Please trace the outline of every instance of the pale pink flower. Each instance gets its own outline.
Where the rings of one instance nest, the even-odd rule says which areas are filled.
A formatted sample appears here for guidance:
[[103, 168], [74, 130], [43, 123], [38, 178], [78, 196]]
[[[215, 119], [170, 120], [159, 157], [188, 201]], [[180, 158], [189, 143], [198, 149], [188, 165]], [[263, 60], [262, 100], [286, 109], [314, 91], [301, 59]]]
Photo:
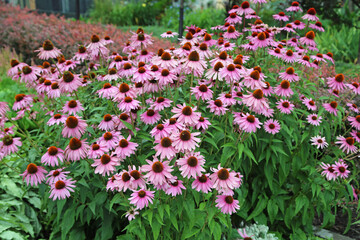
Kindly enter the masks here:
[[152, 191], [148, 191], [144, 189], [139, 189], [141, 190], [136, 190], [132, 192], [130, 199], [129, 197], [130, 204], [131, 204], [135, 205], [137, 209], [141, 210], [142, 209], [146, 206], [146, 208], [149, 204], [150, 203], [148, 202], [153, 203], [154, 193], [156, 192]]
[[240, 207], [238, 203], [240, 202], [232, 197], [234, 196], [220, 195], [218, 195], [216, 200], [214, 201], [217, 203], [216, 206], [217, 207], [221, 210], [222, 213], [227, 214], [231, 214], [236, 212]]
[[45, 180], [45, 175], [47, 172], [44, 168], [33, 163], [29, 163], [24, 173], [20, 174], [20, 176], [23, 176], [23, 181], [26, 180], [27, 185], [36, 186]]
[[77, 181], [71, 179], [67, 179], [59, 180], [51, 184], [50, 194], [49, 198], [51, 198], [55, 201], [57, 199], [65, 199], [69, 197], [70, 197], [70, 192], [74, 192], [73, 188], [75, 188], [75, 187], [74, 183]]
[[118, 156], [123, 159], [124, 159], [135, 153], [136, 149], [138, 146], [138, 144], [133, 142], [130, 142], [131, 138], [131, 135], [129, 135], [126, 140], [125, 138], [120, 139], [119, 143], [114, 152]]
[[276, 120], [270, 119], [265, 122], [264, 123], [264, 130], [269, 133], [274, 134], [278, 133], [280, 130], [280, 123]]
[[64, 157], [63, 150], [54, 146], [52, 146], [48, 148], [46, 153], [42, 156], [41, 161], [44, 165], [49, 165], [53, 167], [59, 165], [58, 161], [59, 159], [62, 163], [64, 159]]
[[172, 134], [171, 138], [172, 142], [172, 146], [174, 146], [176, 150], [180, 152], [191, 151], [195, 149], [197, 147], [199, 147], [200, 138], [195, 137], [201, 134], [199, 132], [195, 132], [191, 133], [190, 131], [186, 130], [181, 130], [183, 131], [178, 131], [173, 134]]
[[149, 164], [148, 165], [144, 165], [140, 168], [142, 172], [147, 172], [147, 173], [144, 177], [151, 183], [155, 185], [161, 185], [167, 182], [167, 179], [171, 179], [173, 177], [170, 173], [174, 170], [169, 165], [170, 161], [160, 161], [156, 158], [155, 157], [153, 161], [147, 160], [145, 161]]
[[355, 141], [356, 140], [352, 137], [348, 137], [346, 138], [342, 136], [338, 136], [337, 139], [336, 144], [340, 144], [339, 148], [344, 152], [346, 152], [346, 154], [358, 152], [358, 148], [354, 145]]

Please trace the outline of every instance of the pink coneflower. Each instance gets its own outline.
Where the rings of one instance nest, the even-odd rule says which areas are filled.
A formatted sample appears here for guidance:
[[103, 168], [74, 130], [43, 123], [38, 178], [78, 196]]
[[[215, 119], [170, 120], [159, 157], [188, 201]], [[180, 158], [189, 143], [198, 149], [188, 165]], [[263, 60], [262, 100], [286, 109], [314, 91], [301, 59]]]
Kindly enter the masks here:
[[323, 58], [323, 54], [319, 53], [315, 54], [317, 55], [311, 55], [311, 59], [314, 59], [314, 63], [316, 60], [319, 64], [321, 62], [325, 62], [327, 61]]
[[247, 234], [245, 230], [246, 229], [239, 229], [237, 230], [239, 234], [243, 239], [244, 240], [252, 240], [252, 238], [251, 238], [253, 235], [250, 236], [248, 235]]
[[170, 161], [160, 161], [156, 158], [155, 157], [153, 161], [147, 160], [145, 161], [149, 164], [148, 165], [144, 165], [140, 168], [142, 172], [147, 172], [147, 173], [144, 177], [153, 184], [156, 185], [161, 185], [167, 182], [166, 179], [170, 179], [173, 177], [170, 173], [174, 170], [169, 165]]
[[74, 60], [83, 61], [87, 60], [89, 57], [89, 55], [85, 46], [81, 45], [80, 47], [79, 45], [78, 52], [76, 52], [74, 57], [73, 58]]
[[107, 114], [105, 115], [104, 115], [103, 119], [98, 126], [100, 130], [110, 131], [114, 129], [116, 124], [120, 121], [119, 120], [117, 116], [112, 116], [111, 114]]
[[298, 59], [297, 62], [308, 67], [312, 67], [312, 63], [310, 63], [310, 57], [306, 55], [304, 56], [303, 57]]
[[63, 71], [67, 71], [72, 70], [76, 67], [77, 64], [80, 64], [80, 62], [73, 60], [75, 61], [67, 60], [63, 65], [59, 66], [59, 70], [63, 72]]
[[139, 67], [137, 71], [134, 73], [133, 78], [136, 84], [137, 83], [144, 83], [152, 79], [153, 77], [153, 73], [149, 70], [148, 70], [144, 67]]
[[13, 107], [11, 108], [15, 111], [25, 108], [29, 106], [31, 107], [33, 102], [33, 98], [29, 95], [21, 94], [17, 94], [15, 97], [15, 101]]
[[169, 186], [165, 191], [166, 194], [175, 197], [173, 196], [181, 195], [182, 193], [182, 189], [186, 189], [183, 184], [183, 181], [175, 179], [171, 179], [169, 182]]
[[277, 102], [277, 107], [280, 111], [281, 113], [290, 114], [293, 109], [295, 105], [290, 102], [290, 101], [282, 99], [279, 99], [281, 100]]
[[163, 138], [156, 140], [155, 139], [155, 143], [158, 143], [154, 148], [156, 152], [155, 157], [161, 156], [160, 157], [161, 161], [162, 160], [166, 158], [170, 160], [174, 157], [176, 156], [177, 151], [172, 144], [173, 144], [172, 140], [168, 137], [163, 137]]
[[78, 161], [78, 160], [86, 158], [87, 154], [88, 151], [90, 147], [89, 146], [85, 140], [80, 140], [76, 138], [72, 138], [69, 143], [64, 152], [66, 159], [70, 161]]
[[217, 190], [222, 190], [231, 189], [231, 190], [239, 187], [240, 186], [239, 181], [239, 177], [237, 177], [237, 173], [226, 168], [221, 168], [220, 164], [219, 163], [218, 168], [211, 168], [211, 169], [214, 173], [210, 175], [210, 180], [214, 183], [213, 187]]
[[140, 106], [140, 101], [136, 100], [131, 97], [125, 97], [118, 105], [119, 109], [122, 111], [129, 112], [136, 109]]
[[284, 80], [275, 88], [275, 92], [278, 96], [289, 97], [294, 94], [293, 93], [293, 92], [290, 87], [290, 82], [288, 80]]
[[323, 149], [327, 147], [328, 147], [328, 143], [326, 141], [325, 137], [322, 137], [318, 135], [319, 136], [315, 136], [311, 138], [310, 137], [311, 145], [313, 145], [317, 147], [317, 149], [321, 148], [319, 149]]
[[354, 111], [352, 112], [359, 113], [360, 112], [357, 105], [352, 103], [347, 103], [346, 106], [349, 107], [349, 110]]
[[197, 107], [194, 107], [193, 109], [190, 107], [185, 105], [185, 103], [183, 103], [183, 105], [178, 104], [177, 107], [172, 109], [171, 112], [175, 113], [176, 114], [172, 117], [178, 119], [178, 122], [187, 125], [192, 126], [198, 123], [198, 120], [201, 115], [200, 113], [196, 112]]
[[[140, 51], [140, 55], [137, 56], [137, 60], [141, 62], [148, 62], [146, 63], [150, 62], [153, 56], [153, 53], [148, 51], [149, 50], [144, 49]], [[139, 67], [140, 69], [140, 66]]]
[[337, 115], [338, 108], [337, 110], [338, 103], [335, 101], [333, 101], [329, 103], [324, 103], [323, 106], [327, 112], [328, 111], [330, 113], [335, 115], [336, 117]]
[[13, 77], [18, 75], [19, 72], [21, 72], [23, 67], [28, 65], [25, 63], [21, 63], [17, 60], [15, 59], [11, 59], [10, 62], [11, 67], [8, 71], [7, 73], [9, 77]]
[[272, 87], [269, 82], [265, 82], [265, 87], [262, 89], [263, 95], [267, 96], [271, 96], [274, 92], [274, 91]]
[[252, 132], [256, 132], [257, 128], [261, 128], [262, 123], [260, 122], [258, 118], [257, 119], [254, 115], [250, 115], [249, 113], [244, 114], [246, 115], [239, 116], [235, 115], [234, 122], [239, 125], [239, 128], [246, 132], [250, 133]]
[[300, 43], [304, 45], [307, 45], [312, 47], [316, 47], [316, 42], [314, 41], [315, 35], [316, 34], [312, 31], [310, 31], [306, 33], [305, 37], [301, 37], [300, 39]]
[[224, 115], [228, 109], [224, 107], [222, 101], [218, 99], [216, 100], [210, 100], [209, 102], [209, 106], [208, 104], [207, 108], [210, 108], [210, 112], [214, 113], [216, 115], [221, 116], [219, 115]]
[[[232, 94], [228, 93], [224, 93], [220, 94], [220, 95], [218, 99], [222, 101], [222, 102], [225, 107], [235, 105], [237, 101]], [[234, 93], [235, 97], [237, 96], [235, 92]]]
[[232, 13], [230, 13], [228, 17], [224, 20], [228, 23], [231, 24], [238, 24], [242, 23], [242, 21], [241, 17], [240, 17], [234, 12]]
[[182, 66], [186, 73], [190, 74], [191, 73], [195, 74], [195, 76], [201, 76], [203, 72], [207, 65], [207, 64], [204, 60], [200, 59], [199, 53], [195, 51], [192, 51], [189, 55], [187, 59]]
[[234, 64], [229, 64], [228, 66], [221, 69], [219, 73], [220, 78], [224, 79], [228, 82], [236, 82], [240, 79], [244, 72], [244, 70], [242, 69], [237, 68]]
[[278, 133], [280, 130], [280, 123], [276, 120], [270, 119], [265, 122], [264, 123], [264, 130], [269, 133], [274, 134]]
[[18, 151], [18, 147], [22, 146], [22, 142], [21, 142], [19, 137], [13, 138], [13, 137], [9, 135], [5, 135], [0, 143], [0, 149], [2, 153], [6, 156], [7, 155], [9, 155]]
[[319, 19], [316, 15], [316, 10], [314, 8], [310, 8], [304, 16], [302, 16], [302, 20], [303, 19], [311, 21], [318, 21]]
[[349, 152], [354, 153], [358, 151], [358, 149], [355, 145], [354, 147], [355, 139], [352, 137], [348, 137], [346, 138], [342, 136], [338, 136], [337, 139], [336, 144], [340, 144], [340, 146], [339, 148], [344, 152], [346, 152], [346, 154], [349, 154]]
[[205, 165], [205, 160], [203, 156], [198, 152], [189, 152], [185, 154], [183, 158], [178, 159], [176, 162], [179, 166], [179, 170], [181, 171], [181, 175], [185, 178], [189, 178], [192, 177], [196, 179], [197, 176], [201, 176], [202, 174], [205, 170], [203, 167], [204, 163]]
[[71, 93], [75, 91], [81, 86], [82, 86], [82, 81], [79, 77], [79, 75], [73, 74], [71, 72], [67, 71], [66, 70], [63, 74], [63, 75], [59, 82], [59, 87], [62, 93]]
[[248, 1], [244, 1], [240, 6], [240, 7], [233, 9], [229, 11], [230, 14], [234, 12], [236, 12], [239, 16], [252, 14], [252, 13], [256, 12], [254, 10], [250, 8], [250, 5]]
[[46, 153], [42, 156], [41, 161], [44, 165], [49, 165], [53, 167], [59, 165], [58, 161], [59, 159], [62, 163], [64, 159], [63, 150], [54, 146], [52, 146], [48, 148]]
[[0, 102], [0, 116], [5, 116], [8, 111], [10, 110], [7, 102]]
[[95, 167], [96, 167], [95, 172], [95, 174], [101, 174], [102, 176], [109, 175], [116, 170], [115, 166], [119, 166], [120, 164], [120, 160], [119, 158], [115, 156], [111, 156], [107, 154], [103, 154], [100, 159], [95, 159], [93, 164], [90, 166]]
[[45, 175], [47, 172], [44, 168], [33, 163], [29, 163], [24, 173], [20, 174], [20, 176], [23, 176], [23, 182], [25, 179], [28, 186], [30, 182], [31, 187], [32, 186], [36, 186], [42, 182], [44, 179], [45, 181]]
[[131, 208], [126, 212], [125, 217], [127, 217], [129, 222], [133, 220], [134, 218], [135, 220], [135, 216], [139, 214], [139, 210], [138, 212], [135, 207], [135, 209], [133, 208]]
[[276, 20], [281, 21], [285, 21], [283, 22], [289, 21], [289, 17], [284, 14], [286, 13], [282, 12], [278, 12], [280, 13], [273, 15], [273, 18]]
[[56, 58], [62, 55], [61, 51], [55, 47], [51, 41], [49, 40], [45, 40], [42, 46], [39, 50], [35, 50], [35, 52], [39, 52], [38, 57], [43, 60], [47, 60], [51, 58]]
[[210, 192], [213, 187], [213, 184], [209, 177], [210, 174], [202, 174], [201, 176], [197, 176], [195, 180], [194, 180], [192, 184], [192, 188], [199, 192], [201, 191], [205, 193], [205, 194], [209, 192]]
[[87, 154], [88, 156], [88, 158], [93, 159], [101, 157], [104, 153], [108, 151], [108, 147], [103, 143], [101, 144], [96, 142], [92, 144]]
[[146, 125], [150, 125], [154, 124], [160, 120], [161, 118], [161, 116], [158, 111], [155, 111], [151, 109], [150, 109], [141, 114], [140, 117], [141, 121], [143, 121]]
[[159, 124], [154, 128], [152, 129], [150, 133], [153, 138], [154, 136], [155, 140], [160, 140], [165, 137], [169, 137], [172, 131], [171, 128], [166, 127], [166, 125], [160, 124]]
[[162, 97], [159, 97], [152, 103], [151, 108], [152, 108], [156, 111], [161, 111], [165, 109], [166, 108], [171, 106], [172, 101], [166, 98]]
[[136, 149], [138, 146], [138, 144], [133, 142], [130, 142], [131, 138], [131, 135], [129, 135], [126, 140], [125, 138], [120, 139], [119, 143], [114, 152], [116, 154], [121, 158], [125, 159], [127, 157], [135, 153]]
[[132, 204], [136, 206], [136, 209], [142, 210], [146, 205], [146, 208], [149, 204], [150, 203], [148, 202], [153, 203], [154, 193], [156, 192], [152, 191], [148, 191], [144, 189], [139, 189], [141, 190], [136, 190], [132, 192], [130, 199], [129, 197], [130, 204]]
[[74, 114], [76, 114], [84, 110], [84, 107], [83, 109], [82, 105], [79, 100], [71, 100], [66, 102], [64, 107], [63, 108], [63, 113], [67, 113], [71, 115]]
[[208, 118], [202, 117], [200, 117], [199, 120], [199, 122], [194, 126], [195, 128], [196, 129], [204, 132], [211, 124], [208, 120]]
[[322, 117], [317, 115], [318, 114], [311, 114], [307, 116], [307, 120], [310, 124], [315, 126], [319, 126], [322, 121], [321, 122]]
[[[261, 32], [257, 34], [257, 35], [253, 40], [253, 45], [257, 48], [262, 48], [266, 47], [270, 45], [270, 42], [268, 37], [266, 33], [267, 32]], [[250, 41], [249, 45], [251, 43]]]
[[112, 68], [108, 69], [108, 74], [103, 77], [104, 82], [105, 80], [108, 81], [113, 81], [113, 80], [115, 81], [120, 78], [117, 72], [116, 68]]
[[234, 26], [230, 25], [227, 29], [227, 30], [223, 35], [224, 38], [229, 39], [236, 39], [243, 33], [241, 33], [237, 31], [236, 30]]
[[146, 182], [143, 175], [142, 175], [141, 171], [137, 170], [135, 166], [129, 166], [128, 171], [128, 172], [130, 175], [130, 188], [135, 190], [139, 188], [145, 188], [146, 186]]
[[299, 57], [295, 54], [294, 53], [292, 50], [287, 50], [283, 55], [282, 59], [286, 62], [288, 63], [292, 63], [296, 61], [298, 58]]
[[352, 82], [351, 84], [345, 84], [349, 89], [353, 90], [354, 93], [358, 95], [360, 95], [360, 84], [356, 82]]
[[73, 184], [77, 181], [71, 179], [67, 179], [59, 180], [51, 184], [50, 194], [49, 198], [52, 198], [54, 202], [57, 199], [65, 199], [69, 197], [70, 197], [70, 192], [74, 192], [75, 185]]
[[325, 31], [323, 27], [321, 22], [318, 21], [314, 24], [310, 24], [309, 27], [318, 31], [323, 32]]
[[293, 67], [288, 67], [290, 68], [287, 68], [285, 72], [283, 72], [279, 73], [280, 78], [286, 80], [288, 80], [290, 82], [294, 82], [299, 81], [299, 77], [295, 72], [295, 71]]
[[176, 150], [180, 152], [191, 151], [195, 149], [197, 147], [199, 147], [200, 138], [195, 137], [201, 134], [198, 132], [191, 133], [191, 132], [187, 130], [182, 130], [184, 131], [176, 132], [171, 136], [172, 143]]
[[323, 162], [320, 165], [323, 170], [321, 174], [323, 176], [325, 176], [328, 181], [334, 180], [338, 177], [337, 176], [334, 172], [335, 170], [333, 166], [329, 164], [327, 164]]
[[51, 126], [55, 124], [59, 125], [60, 124], [64, 124], [66, 122], [67, 118], [67, 117], [68, 116], [59, 114], [55, 114], [48, 120], [47, 125], [50, 126]]
[[64, 168], [58, 168], [60, 169], [52, 170], [45, 176], [49, 178], [46, 181], [46, 183], [51, 185], [59, 180], [61, 180], [66, 179], [67, 175], [67, 174], [71, 173], [68, 171], [64, 171], [63, 172]]
[[178, 35], [178, 33], [170, 31], [168, 31], [166, 32], [161, 34], [160, 36], [164, 38], [172, 38]]
[[125, 64], [124, 62], [123, 68], [120, 70], [119, 70], [118, 74], [120, 77], [127, 78], [131, 77], [136, 72], [136, 68], [132, 66], [132, 64], [128, 62], [126, 62]]
[[63, 137], [67, 137], [68, 138], [73, 137], [80, 138], [85, 131], [87, 126], [86, 121], [74, 116], [70, 116], [66, 119], [65, 126], [62, 131], [62, 133]]
[[120, 176], [119, 174], [116, 174], [112, 176], [113, 177], [108, 178], [108, 180], [106, 188], [107, 192], [108, 190], [115, 191], [113, 190], [118, 190], [118, 183]]
[[315, 103], [312, 99], [306, 98], [302, 100], [303, 104], [305, 104], [305, 106], [306, 106], [308, 110], [316, 111], [317, 107]]
[[236, 212], [240, 207], [238, 203], [240, 202], [231, 196], [225, 195], [218, 195], [216, 200], [214, 201], [217, 203], [216, 206], [217, 207], [221, 210], [222, 213], [227, 214], [231, 214]]
[[129, 88], [131, 87], [126, 83], [121, 83], [116, 89], [115, 94], [114, 101], [116, 101], [120, 102], [126, 97], [136, 98], [136, 93], [133, 88]]
[[108, 150], [112, 150], [112, 149], [116, 148], [116, 147], [119, 143], [120, 138], [122, 138], [121, 134], [119, 132], [113, 131], [111, 132], [105, 132], [102, 137], [99, 138], [99, 144], [102, 145], [106, 145], [108, 149]]
[[304, 11], [300, 8], [300, 4], [296, 1], [295, 1], [293, 2], [292, 2], [291, 6], [286, 9], [286, 11], [291, 12], [300, 12]]
[[50, 99], [52, 98], [56, 98], [60, 97], [61, 93], [61, 91], [59, 87], [59, 84], [57, 82], [53, 82], [51, 85], [50, 89], [48, 90], [47, 95]]
[[335, 89], [341, 91], [343, 89], [345, 89], [345, 85], [344, 82], [345, 78], [343, 74], [337, 74], [335, 77], [331, 78], [327, 78], [328, 80], [327, 84], [328, 84], [331, 89]]
[[[290, 33], [294, 33], [297, 32], [293, 29], [292, 24], [286, 24], [285, 27], [282, 28], [282, 30]], [[296, 45], [296, 43], [293, 44]]]
[[208, 101], [208, 100], [212, 99], [213, 93], [213, 92], [207, 85], [203, 84], [200, 85], [192, 88], [191, 87], [191, 92], [194, 94], [196, 99], [199, 100], [200, 98], [204, 101]]
[[282, 58], [283, 54], [282, 50], [278, 48], [274, 48], [276, 49], [269, 49], [268, 51], [269, 55], [275, 56], [275, 57], [279, 59]]
[[358, 115], [355, 117], [350, 116], [348, 117], [348, 121], [349, 121], [351, 126], [355, 128], [356, 130], [360, 130], [360, 115]]
[[89, 45], [88, 43], [87, 49], [91, 50], [92, 51], [96, 51], [98, 52], [100, 48], [104, 47], [104, 42], [100, 40], [99, 36], [97, 35], [92, 35], [91, 39], [91, 43]]
[[31, 67], [26, 65], [22, 67], [22, 72], [20, 76], [21, 77], [20, 82], [24, 82], [32, 84], [37, 80], [38, 76], [39, 74], [40, 76], [40, 68], [35, 67]]
[[334, 172], [338, 178], [339, 177], [340, 177], [344, 179], [348, 178], [350, 172], [351, 171], [347, 170], [348, 166], [343, 160], [344, 159], [338, 159], [340, 160], [331, 166], [334, 168]]
[[254, 70], [248, 75], [250, 76], [245, 76], [244, 80], [242, 82], [244, 85], [252, 90], [259, 89], [261, 89], [265, 87], [265, 83], [264, 83], [262, 78], [261, 77], [260, 73], [258, 70]]
[[175, 72], [170, 71], [167, 69], [162, 69], [160, 73], [155, 75], [155, 79], [158, 80], [159, 84], [164, 86], [165, 85], [172, 83], [176, 80], [177, 80], [177, 76], [173, 73]]

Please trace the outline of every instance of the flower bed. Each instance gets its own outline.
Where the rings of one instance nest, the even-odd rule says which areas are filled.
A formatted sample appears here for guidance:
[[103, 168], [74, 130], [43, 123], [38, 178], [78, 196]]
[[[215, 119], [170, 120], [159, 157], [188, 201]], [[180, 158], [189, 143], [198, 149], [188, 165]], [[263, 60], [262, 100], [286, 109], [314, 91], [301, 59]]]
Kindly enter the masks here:
[[[323, 66], [334, 63], [331, 53], [318, 53], [315, 42], [318, 29], [316, 11], [310, 8], [304, 16], [298, 3], [294, 2], [287, 10], [274, 16], [282, 27], [269, 27], [256, 16], [249, 2], [245, 1], [241, 5], [233, 7], [224, 25], [214, 27], [221, 37], [215, 41], [209, 31], [192, 26], [187, 27], [185, 36], [176, 48], [161, 48], [154, 52], [149, 50], [153, 43], [152, 38], [140, 28], [130, 36], [129, 43], [118, 45], [109, 38], [92, 34], [88, 43], [78, 47], [75, 54], [64, 56], [53, 39], [45, 40], [40, 48], [36, 50], [42, 66], [31, 66], [13, 59], [8, 75], [27, 86], [29, 93], [18, 93], [13, 104], [2, 102], [0, 106], [2, 134], [0, 157], [14, 156], [22, 171], [23, 179], [28, 186], [38, 190], [43, 212], [39, 214], [51, 229], [51, 238], [121, 238], [165, 239], [208, 238], [212, 239], [249, 237], [245, 230], [236, 231], [242, 221], [269, 225], [279, 238], [305, 239], [312, 234], [312, 223], [316, 212], [323, 217], [322, 227], [334, 224], [334, 212], [340, 203], [353, 201], [357, 196], [358, 180], [356, 162], [360, 137], [360, 120], [359, 109], [352, 100], [360, 93], [360, 83], [351, 81], [341, 73], [330, 72]], [[293, 12], [299, 21], [290, 21], [288, 12]], [[163, 37], [174, 37], [176, 33], [166, 32]], [[118, 52], [111, 52], [108, 46], [113, 46]], [[40, 230], [35, 237], [45, 236]]]

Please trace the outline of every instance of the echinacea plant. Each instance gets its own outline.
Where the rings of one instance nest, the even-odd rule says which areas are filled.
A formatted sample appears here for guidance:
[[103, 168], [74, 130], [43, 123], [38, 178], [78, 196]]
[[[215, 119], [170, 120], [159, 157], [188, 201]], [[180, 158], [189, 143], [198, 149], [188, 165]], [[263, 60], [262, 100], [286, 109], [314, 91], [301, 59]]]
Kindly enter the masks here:
[[[354, 189], [359, 186], [355, 164], [360, 140], [360, 111], [352, 100], [360, 93], [359, 84], [340, 73], [324, 75], [323, 68], [334, 62], [331, 53], [319, 53], [316, 47], [316, 36], [319, 24], [309, 24], [318, 21], [315, 9], [311, 9], [302, 17], [300, 4], [295, 2], [284, 12], [274, 15], [283, 27], [267, 26], [251, 7], [260, 7], [266, 0], [253, 0], [232, 8], [224, 25], [214, 27], [218, 38], [207, 30], [192, 26], [186, 28], [186, 33], [178, 46], [153, 53], [147, 49], [153, 42], [152, 37], [139, 28], [123, 46], [113, 46], [110, 37], [101, 38], [95, 34], [72, 56], [64, 56], [49, 39], [36, 51], [44, 63], [40, 66], [32, 66], [13, 60], [8, 75], [25, 86], [30, 93], [18, 93], [13, 104], [0, 102], [1, 127], [0, 158], [13, 157], [22, 163], [22, 175], [27, 185], [38, 186], [46, 222], [51, 225], [51, 238], [87, 238], [110, 239], [118, 235], [122, 239], [159, 239], [215, 239], [239, 237], [236, 229], [241, 221], [256, 222], [267, 225], [287, 238], [303, 239], [312, 234], [312, 220], [316, 214], [323, 216], [323, 226], [331, 225], [339, 202], [352, 202]], [[165, 32], [163, 38], [176, 37], [177, 33]], [[27, 119], [32, 125], [22, 123]]]

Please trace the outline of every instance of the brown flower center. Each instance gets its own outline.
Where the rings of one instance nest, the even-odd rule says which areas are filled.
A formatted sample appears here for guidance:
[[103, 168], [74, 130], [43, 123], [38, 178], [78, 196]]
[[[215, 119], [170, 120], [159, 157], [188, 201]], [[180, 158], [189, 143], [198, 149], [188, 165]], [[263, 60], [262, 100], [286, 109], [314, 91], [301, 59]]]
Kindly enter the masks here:
[[144, 198], [146, 196], [146, 192], [144, 190], [140, 190], [138, 193], [138, 195], [140, 198]]
[[241, 5], [241, 6], [242, 9], [246, 9], [250, 7], [250, 5], [248, 1], [244, 1]]
[[337, 74], [335, 77], [335, 81], [339, 83], [342, 83], [344, 80], [344, 75], [342, 74]]
[[228, 196], [226, 197], [225, 198], [225, 202], [228, 204], [232, 204], [234, 200], [232, 196]]
[[214, 104], [218, 107], [222, 107], [223, 104], [221, 100], [218, 99], [214, 101]]
[[292, 50], [288, 50], [286, 53], [287, 56], [292, 57], [293, 55], [293, 51]]
[[67, 71], [66, 70], [63, 74], [63, 81], [67, 83], [69, 83], [73, 81], [74, 80], [74, 76], [71, 72]]
[[102, 164], [104, 165], [108, 164], [111, 160], [110, 156], [107, 154], [105, 154], [101, 156], [101, 160], [100, 158]]
[[99, 36], [94, 34], [93, 36], [92, 34], [91, 41], [92, 43], [96, 43], [100, 41], [100, 40]]
[[253, 97], [259, 100], [263, 98], [263, 91], [260, 89], [258, 89], [253, 92]]
[[129, 116], [128, 114], [124, 113], [120, 114], [120, 117], [119, 118], [124, 121], [128, 120]]
[[187, 159], [187, 164], [191, 167], [196, 167], [198, 163], [198, 161], [196, 157], [192, 156]]
[[68, 103], [68, 107], [70, 108], [74, 108], [77, 107], [77, 101], [75, 100], [70, 100]]
[[226, 60], [228, 55], [227, 55], [226, 51], [222, 51], [219, 55], [219, 59]]
[[105, 132], [103, 136], [106, 141], [108, 141], [112, 139], [113, 139], [113, 137], [112, 133], [108, 132], [106, 132], [106, 134]]
[[67, 127], [72, 129], [77, 127], [78, 126], [78, 122], [79, 122], [77, 118], [73, 116], [69, 116], [66, 121], [66, 123]]
[[229, 26], [227, 30], [228, 33], [232, 33], [236, 31], [235, 27], [233, 26]]
[[336, 109], [338, 104], [337, 103], [336, 101], [332, 101], [330, 104], [331, 107], [335, 109]]
[[260, 76], [260, 74], [258, 70], [255, 70], [251, 72], [250, 77], [255, 80], [259, 80]]
[[168, 137], [164, 137], [163, 139], [162, 137], [160, 144], [161, 142], [161, 146], [167, 148], [171, 146], [172, 144], [172, 142], [170, 138]]
[[313, 40], [315, 37], [315, 33], [312, 31], [308, 31], [310, 32], [307, 32], [305, 36], [307, 36], [305, 37], [311, 40]]
[[248, 115], [250, 116], [246, 116], [248, 117], [246, 118], [248, 122], [253, 123], [255, 122], [255, 116], [251, 115]]
[[286, 101], [282, 103], [282, 105], [284, 108], [288, 108], [290, 106], [289, 102]]
[[132, 65], [129, 63], [125, 63], [124, 66], [124, 70], [128, 70], [132, 68]]
[[55, 170], [52, 175], [55, 177], [61, 174], [60, 173], [58, 170], [57, 170]]
[[227, 180], [229, 178], [230, 174], [228, 170], [224, 168], [223, 168], [219, 170], [217, 174], [218, 178], [221, 180]]
[[22, 101], [26, 95], [24, 94], [17, 94], [15, 97], [15, 101], [18, 102]]
[[147, 111], [146, 115], [150, 117], [154, 116], [155, 115], [155, 111], [151, 109], [147, 110]]
[[15, 59], [11, 59], [10, 63], [11, 67], [15, 67], [16, 66], [19, 64], [19, 61]]
[[130, 89], [129, 85], [127, 83], [123, 83], [119, 86], [119, 90], [121, 93], [125, 93], [129, 91]]
[[158, 161], [154, 163], [153, 162], [152, 168], [153, 172], [157, 173], [161, 173], [164, 169], [164, 168], [163, 164], [159, 161]]
[[187, 141], [191, 139], [191, 133], [189, 131], [185, 130], [183, 130], [180, 134], [180, 139], [183, 141]]
[[162, 124], [158, 124], [156, 128], [161, 131], [162, 130], [164, 129], [164, 125]]
[[131, 179], [130, 175], [128, 174], [130, 173], [124, 172], [121, 177], [122, 179], [122, 181], [127, 182]]
[[122, 139], [119, 143], [119, 146], [122, 148], [126, 148], [129, 144], [129, 143], [126, 139]]
[[72, 150], [77, 150], [81, 148], [82, 144], [80, 140], [76, 138], [72, 138], [69, 143], [69, 148]]
[[214, 66], [214, 70], [217, 72], [222, 68], [225, 66], [220, 62], [217, 62]]
[[185, 106], [182, 110], [182, 114], [186, 116], [191, 116], [192, 115], [192, 111], [191, 107], [187, 106]]
[[294, 68], [292, 67], [290, 67], [286, 69], [286, 73], [290, 75], [293, 75], [294, 73]]
[[189, 54], [188, 59], [190, 61], [195, 61], [195, 62], [199, 61], [200, 58], [198, 52], [194, 51], [193, 51]]
[[137, 170], [132, 170], [130, 173], [131, 176], [136, 180], [140, 179], [141, 175], [139, 171]]
[[13, 138], [11, 136], [7, 135], [5, 136], [4, 136], [3, 140], [2, 140], [4, 145], [7, 146], [9, 146], [13, 144]]
[[94, 150], [95, 151], [100, 149], [100, 145], [99, 145], [95, 143], [92, 145], [92, 150]]
[[43, 49], [46, 51], [50, 51], [54, 49], [54, 47], [53, 43], [49, 40], [45, 40], [43, 44]]
[[36, 164], [32, 163], [28, 164], [27, 168], [27, 172], [30, 174], [35, 174], [38, 170], [38, 168]]
[[283, 80], [280, 85], [281, 85], [281, 88], [284, 89], [288, 89], [290, 86], [290, 82], [287, 80]]
[[353, 137], [350, 137], [346, 138], [347, 145], [348, 144], [352, 146], [355, 142], [354, 138]]
[[311, 8], [306, 12], [310, 15], [316, 15], [316, 12], [315, 8]]
[[58, 148], [54, 146], [50, 146], [52, 147], [49, 147], [48, 152], [49, 155], [51, 156], [55, 156], [58, 152]]
[[169, 70], [165, 69], [164, 68], [161, 72], [161, 75], [164, 77], [168, 76], [170, 74]]
[[55, 184], [55, 188], [59, 190], [64, 189], [66, 185], [64, 181], [60, 180], [58, 180]]

